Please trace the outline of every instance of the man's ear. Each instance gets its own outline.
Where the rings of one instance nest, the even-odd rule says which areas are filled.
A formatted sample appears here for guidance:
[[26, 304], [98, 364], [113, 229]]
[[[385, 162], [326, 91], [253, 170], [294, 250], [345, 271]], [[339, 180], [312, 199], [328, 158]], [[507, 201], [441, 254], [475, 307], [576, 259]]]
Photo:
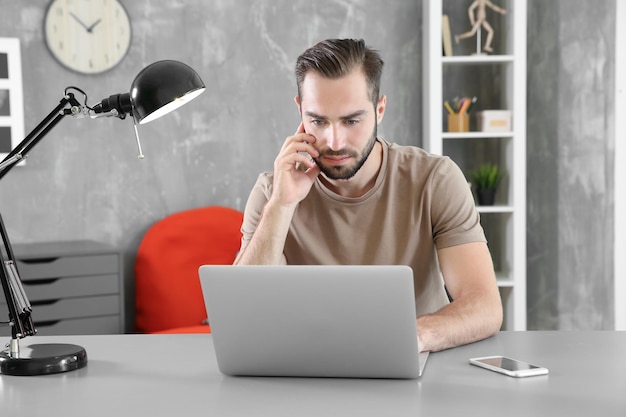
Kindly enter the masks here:
[[376, 108], [377, 123], [380, 123], [383, 119], [385, 111], [386, 105], [386, 96], [384, 95], [379, 98]]
[[299, 95], [296, 95], [294, 98], [294, 100], [298, 108], [299, 113], [301, 113], [301, 106], [300, 99]]

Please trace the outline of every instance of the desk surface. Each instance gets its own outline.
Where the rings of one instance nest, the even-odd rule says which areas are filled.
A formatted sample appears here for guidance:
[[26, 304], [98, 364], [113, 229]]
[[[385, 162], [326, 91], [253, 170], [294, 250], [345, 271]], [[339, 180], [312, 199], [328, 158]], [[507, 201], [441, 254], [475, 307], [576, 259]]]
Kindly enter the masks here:
[[[430, 355], [424, 376], [417, 380], [374, 380], [225, 377], [217, 370], [211, 337], [207, 334], [179, 335], [36, 336], [21, 341], [24, 346], [37, 343], [75, 343], [86, 348], [90, 360], [87, 367], [70, 373], [32, 377], [0, 376], [0, 415], [5, 416], [159, 416], [331, 416], [437, 416], [448, 415], [481, 416], [501, 415], [514, 416], [544, 415], [559, 416], [595, 415], [624, 417], [626, 409], [626, 332], [503, 332], [496, 336], [481, 342]], [[516, 379], [469, 365], [469, 357], [502, 354], [550, 368], [550, 375]]]

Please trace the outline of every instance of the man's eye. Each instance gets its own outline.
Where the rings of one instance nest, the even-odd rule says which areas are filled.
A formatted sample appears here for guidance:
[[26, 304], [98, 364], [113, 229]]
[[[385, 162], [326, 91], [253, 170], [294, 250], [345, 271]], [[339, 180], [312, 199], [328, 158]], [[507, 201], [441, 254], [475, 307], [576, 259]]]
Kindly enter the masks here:
[[322, 120], [314, 119], [316, 120], [312, 120], [311, 123], [312, 124], [315, 126], [319, 126], [323, 125], [323, 121]]
[[350, 119], [352, 120], [348, 120], [347, 119], [346, 124], [351, 125], [355, 125], [359, 123], [359, 121], [354, 119]]

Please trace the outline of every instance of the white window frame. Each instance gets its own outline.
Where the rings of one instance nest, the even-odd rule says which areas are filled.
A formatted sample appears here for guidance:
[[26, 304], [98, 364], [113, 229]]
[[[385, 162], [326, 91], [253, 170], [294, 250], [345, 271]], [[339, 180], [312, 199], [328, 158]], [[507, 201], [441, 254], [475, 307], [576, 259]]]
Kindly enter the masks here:
[[[10, 115], [0, 115], [0, 127], [10, 127], [11, 131], [11, 150], [24, 138], [24, 116], [23, 95], [22, 76], [20, 46], [20, 42], [18, 38], [0, 38], [0, 54], [7, 54], [8, 78], [0, 78], [0, 90], [9, 90]], [[4, 152], [0, 152], [0, 161], [8, 154]]]

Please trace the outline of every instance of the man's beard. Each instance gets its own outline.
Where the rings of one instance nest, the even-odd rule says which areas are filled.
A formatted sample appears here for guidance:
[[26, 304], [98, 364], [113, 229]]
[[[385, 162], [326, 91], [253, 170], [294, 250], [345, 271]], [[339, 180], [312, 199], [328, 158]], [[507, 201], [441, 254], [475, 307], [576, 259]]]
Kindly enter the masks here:
[[[334, 180], [346, 180], [352, 178], [361, 168], [367, 160], [375, 145], [377, 134], [377, 124], [376, 124], [371, 135], [370, 139], [360, 156], [354, 151], [347, 151], [341, 150], [337, 151], [327, 150], [317, 158], [313, 158], [323, 174], [328, 178]], [[349, 156], [354, 158], [358, 158], [353, 166], [324, 166], [321, 161], [324, 155], [335, 156]]]

